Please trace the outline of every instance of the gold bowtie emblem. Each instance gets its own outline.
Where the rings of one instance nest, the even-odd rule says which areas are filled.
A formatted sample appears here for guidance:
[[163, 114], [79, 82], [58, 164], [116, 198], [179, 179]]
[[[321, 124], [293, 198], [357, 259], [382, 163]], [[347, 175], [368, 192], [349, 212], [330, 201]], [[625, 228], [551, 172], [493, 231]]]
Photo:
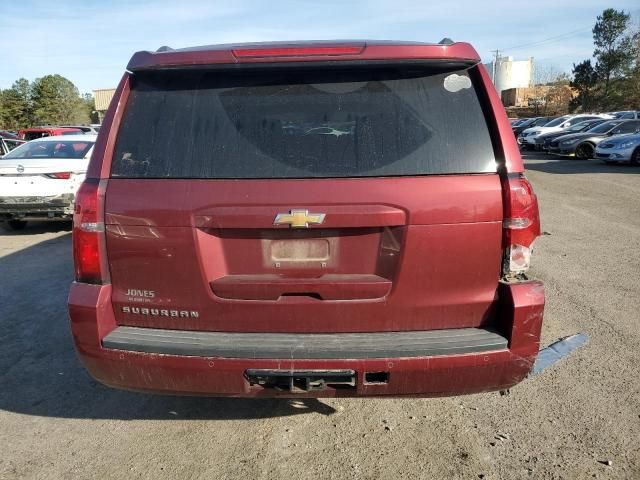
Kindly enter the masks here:
[[274, 225], [288, 225], [293, 228], [308, 228], [310, 224], [322, 224], [325, 217], [325, 213], [311, 213], [307, 210], [297, 210], [293, 209], [288, 213], [278, 213], [275, 218]]

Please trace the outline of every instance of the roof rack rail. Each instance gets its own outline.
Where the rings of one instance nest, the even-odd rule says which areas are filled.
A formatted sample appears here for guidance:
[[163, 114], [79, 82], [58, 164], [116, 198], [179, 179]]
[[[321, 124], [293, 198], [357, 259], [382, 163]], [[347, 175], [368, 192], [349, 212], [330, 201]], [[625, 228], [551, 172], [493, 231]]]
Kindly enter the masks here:
[[450, 45], [454, 43], [454, 41], [448, 37], [446, 37], [444, 38], [438, 42], [438, 44], [443, 45]]
[[160, 47], [156, 50], [156, 53], [159, 53], [168, 51], [172, 51], [174, 49], [170, 47], [165, 45]]

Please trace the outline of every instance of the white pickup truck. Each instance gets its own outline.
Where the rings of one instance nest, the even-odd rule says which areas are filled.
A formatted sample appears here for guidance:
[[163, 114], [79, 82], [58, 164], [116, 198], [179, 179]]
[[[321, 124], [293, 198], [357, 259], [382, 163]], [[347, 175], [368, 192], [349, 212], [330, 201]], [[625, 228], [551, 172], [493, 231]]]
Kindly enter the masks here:
[[85, 134], [45, 137], [25, 143], [0, 158], [0, 224], [7, 229], [14, 230], [23, 229], [28, 219], [47, 219], [68, 220], [72, 218], [76, 191], [84, 179], [89, 161], [97, 136]]

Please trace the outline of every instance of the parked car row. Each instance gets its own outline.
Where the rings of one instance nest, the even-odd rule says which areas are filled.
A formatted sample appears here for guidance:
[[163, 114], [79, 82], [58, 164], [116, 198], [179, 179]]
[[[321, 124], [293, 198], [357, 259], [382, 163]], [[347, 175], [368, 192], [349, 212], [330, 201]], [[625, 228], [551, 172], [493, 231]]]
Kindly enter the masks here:
[[614, 120], [604, 122], [585, 131], [561, 136], [551, 141], [548, 146], [547, 150], [549, 153], [566, 156], [574, 156], [579, 159], [588, 159], [593, 157], [595, 153], [595, 149], [598, 144], [609, 137], [617, 135], [640, 133], [640, 120]]
[[[512, 129], [521, 148], [528, 149], [543, 150], [552, 154], [583, 159], [600, 158], [608, 163], [621, 162], [639, 163], [640, 151], [637, 144], [633, 138], [635, 134], [640, 134], [640, 112], [631, 111], [597, 114], [566, 115], [554, 118], [540, 117], [519, 120], [512, 123]], [[599, 151], [598, 148], [601, 143], [608, 146], [603, 150], [616, 149], [621, 151]], [[619, 142], [617, 137], [621, 137], [623, 141]]]

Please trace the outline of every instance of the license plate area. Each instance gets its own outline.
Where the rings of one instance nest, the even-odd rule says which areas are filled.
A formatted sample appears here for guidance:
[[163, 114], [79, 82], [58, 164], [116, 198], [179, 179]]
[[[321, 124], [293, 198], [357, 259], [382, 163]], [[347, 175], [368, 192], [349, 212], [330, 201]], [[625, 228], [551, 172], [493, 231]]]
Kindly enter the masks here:
[[293, 393], [304, 393], [332, 388], [333, 389], [356, 388], [356, 375], [354, 370], [278, 370], [248, 369], [245, 373], [245, 377], [252, 387], [278, 390]]

